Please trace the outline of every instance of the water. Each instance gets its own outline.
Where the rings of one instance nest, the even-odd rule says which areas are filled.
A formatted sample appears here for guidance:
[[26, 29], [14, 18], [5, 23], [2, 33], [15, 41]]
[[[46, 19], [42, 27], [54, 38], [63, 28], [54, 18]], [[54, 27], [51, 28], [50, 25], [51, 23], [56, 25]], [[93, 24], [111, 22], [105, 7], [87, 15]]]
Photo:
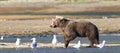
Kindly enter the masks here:
[[[11, 48], [7, 49], [9, 48], [1, 49], [0, 48], [0, 53], [120, 53], [120, 46], [108, 46], [110, 47], [107, 46], [101, 49], [99, 48], [87, 48], [81, 47], [80, 49], [76, 49], [69, 47], [67, 49], [63, 48], [53, 48], [55, 49], [51, 48], [38, 48], [34, 50], [32, 50], [29, 48], [21, 48], [17, 49], [15, 48]], [[102, 40], [106, 40], [107, 42], [105, 43], [114, 44], [120, 44], [120, 35], [118, 36], [119, 35], [107, 34], [101, 34], [100, 37], [100, 42], [102, 42]], [[38, 42], [43, 43], [51, 43], [52, 37], [53, 36], [44, 37], [40, 37], [38, 36], [36, 37]], [[1, 42], [15, 42], [16, 38], [17, 37], [4, 37], [6, 38], [2, 41], [0, 41]], [[70, 42], [71, 43], [78, 42], [76, 41], [81, 40], [82, 43], [89, 43], [88, 39], [86, 38], [76, 38], [76, 39]], [[23, 40], [20, 41], [25, 42], [31, 42], [31, 40], [29, 40], [33, 37], [19, 37]], [[63, 42], [63, 36], [57, 36], [57, 37], [60, 42]]]
[[27, 48], [19, 49], [16, 50], [15, 48], [9, 49], [0, 49], [0, 53], [120, 53], [120, 49], [119, 51], [120, 47], [105, 47], [101, 49], [99, 48], [81, 48], [78, 50], [79, 49], [70, 48], [64, 49], [66, 48], [58, 48], [54, 49], [50, 48], [37, 48], [36, 50], [32, 50], [29, 48], [25, 49]]

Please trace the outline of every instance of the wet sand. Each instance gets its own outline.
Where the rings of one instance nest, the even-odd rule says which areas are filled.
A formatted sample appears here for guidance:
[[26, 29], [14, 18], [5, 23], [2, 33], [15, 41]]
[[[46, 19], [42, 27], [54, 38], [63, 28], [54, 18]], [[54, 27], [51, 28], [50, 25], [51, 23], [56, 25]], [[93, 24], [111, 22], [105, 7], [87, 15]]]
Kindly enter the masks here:
[[[17, 46], [16, 47], [15, 43], [4, 43], [0, 42], [0, 48], [30, 48], [30, 44], [32, 43], [22, 43], [21, 45]], [[53, 48], [53, 45], [50, 43], [38, 43], [37, 49], [38, 48]], [[63, 48], [64, 44], [65, 43], [59, 43], [54, 47], [57, 48]], [[111, 47], [114, 46], [120, 46], [120, 44], [106, 44], [105, 46]], [[75, 45], [75, 43], [70, 43], [68, 47], [71, 47]], [[82, 44], [81, 48], [82, 47], [88, 46], [88, 44]]]

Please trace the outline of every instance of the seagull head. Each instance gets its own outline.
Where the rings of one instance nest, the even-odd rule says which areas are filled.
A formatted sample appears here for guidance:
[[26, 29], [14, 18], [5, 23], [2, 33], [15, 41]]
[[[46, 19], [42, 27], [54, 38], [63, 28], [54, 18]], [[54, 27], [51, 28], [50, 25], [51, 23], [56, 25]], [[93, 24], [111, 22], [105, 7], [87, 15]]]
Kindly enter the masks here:
[[1, 40], [3, 40], [3, 38], [5, 37], [1, 36]]
[[18, 38], [16, 39], [20, 41], [22, 39]]
[[103, 42], [106, 42], [104, 39]]
[[79, 39], [78, 44], [80, 44], [80, 40]]
[[102, 44], [105, 44], [106, 41], [104, 39]]
[[53, 35], [53, 38], [56, 38], [56, 35]]
[[31, 40], [36, 41], [36, 38], [32, 38]]

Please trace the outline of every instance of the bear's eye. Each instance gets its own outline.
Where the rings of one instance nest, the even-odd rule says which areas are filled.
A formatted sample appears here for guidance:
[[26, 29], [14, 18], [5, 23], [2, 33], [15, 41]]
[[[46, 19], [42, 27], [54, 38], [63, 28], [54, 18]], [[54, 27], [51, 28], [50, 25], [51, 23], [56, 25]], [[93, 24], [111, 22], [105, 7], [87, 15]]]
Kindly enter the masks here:
[[60, 23], [58, 21], [54, 21], [54, 25], [58, 25]]
[[56, 25], [56, 21], [54, 21], [53, 24]]

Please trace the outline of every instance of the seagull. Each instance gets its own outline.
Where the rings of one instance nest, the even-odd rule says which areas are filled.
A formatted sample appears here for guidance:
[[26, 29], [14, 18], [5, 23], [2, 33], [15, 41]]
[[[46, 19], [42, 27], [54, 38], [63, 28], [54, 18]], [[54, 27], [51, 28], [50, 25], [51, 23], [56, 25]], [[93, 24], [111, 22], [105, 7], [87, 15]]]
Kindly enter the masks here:
[[81, 45], [80, 40], [79, 40], [77, 44], [72, 47], [74, 48], [79, 49]]
[[1, 40], [3, 40], [4, 36], [1, 36]]
[[16, 44], [16, 45], [20, 45], [21, 44], [20, 40], [22, 39], [18, 38], [17, 37]]
[[54, 36], [53, 34], [52, 45], [55, 46], [58, 42], [58, 41], [55, 34]]
[[36, 38], [32, 38], [31, 40], [33, 40], [31, 44], [31, 48], [33, 49], [37, 47], [37, 43]]
[[102, 48], [105, 46], [105, 42], [107, 41], [103, 40], [104, 41], [100, 44], [96, 45], [97, 47]]
[[108, 17], [106, 16], [101, 17], [104, 19], [108, 19]]

